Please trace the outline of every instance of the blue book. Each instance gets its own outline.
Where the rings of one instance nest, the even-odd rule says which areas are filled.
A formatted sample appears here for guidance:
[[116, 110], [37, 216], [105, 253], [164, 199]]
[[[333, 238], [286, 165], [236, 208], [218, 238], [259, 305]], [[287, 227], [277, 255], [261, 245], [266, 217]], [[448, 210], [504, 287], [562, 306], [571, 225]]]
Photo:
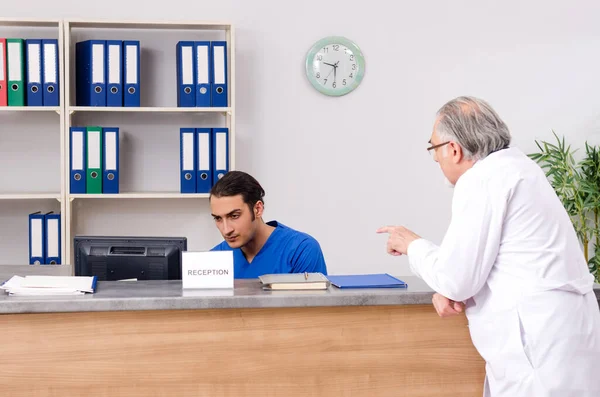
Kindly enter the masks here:
[[373, 274], [351, 275], [331, 275], [327, 276], [331, 283], [333, 285], [339, 288], [407, 288], [407, 284], [403, 281], [392, 276], [386, 273], [382, 274]]

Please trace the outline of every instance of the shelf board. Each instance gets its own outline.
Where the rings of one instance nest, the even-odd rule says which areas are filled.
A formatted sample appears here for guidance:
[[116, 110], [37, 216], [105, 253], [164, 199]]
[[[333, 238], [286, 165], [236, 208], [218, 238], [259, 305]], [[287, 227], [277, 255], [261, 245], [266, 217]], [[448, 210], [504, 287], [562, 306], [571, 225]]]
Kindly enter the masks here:
[[68, 196], [70, 200], [77, 199], [161, 199], [165, 198], [170, 199], [203, 198], [208, 198], [209, 194], [205, 193], [185, 194], [177, 192], [126, 192], [128, 193], [110, 194], [69, 194]]
[[0, 26], [28, 27], [54, 27], [58, 28], [61, 21], [60, 20], [46, 19], [31, 19], [23, 18], [25, 19], [13, 18], [6, 18], [2, 17], [0, 20]]
[[0, 106], [0, 112], [55, 112], [59, 114], [61, 113], [60, 107], [42, 106]]
[[0, 193], [0, 200], [25, 200], [48, 199], [55, 199], [60, 201], [61, 197], [60, 193]]
[[133, 21], [95, 20], [64, 20], [70, 28], [95, 28], [118, 29], [137, 29], [168, 30], [224, 30], [231, 29], [232, 24], [224, 21], [209, 22], [195, 21]]
[[134, 113], [227, 113], [231, 112], [231, 107], [118, 107], [70, 106], [69, 109], [70, 113], [77, 112], [101, 112]]

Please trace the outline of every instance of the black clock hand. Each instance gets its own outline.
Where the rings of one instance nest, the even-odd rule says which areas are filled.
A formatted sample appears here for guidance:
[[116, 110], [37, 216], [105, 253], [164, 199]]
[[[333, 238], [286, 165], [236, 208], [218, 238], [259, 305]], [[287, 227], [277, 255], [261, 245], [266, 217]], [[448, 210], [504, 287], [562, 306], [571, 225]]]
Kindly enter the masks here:
[[325, 64], [329, 66], [336, 67], [336, 65], [325, 62], [322, 62]]

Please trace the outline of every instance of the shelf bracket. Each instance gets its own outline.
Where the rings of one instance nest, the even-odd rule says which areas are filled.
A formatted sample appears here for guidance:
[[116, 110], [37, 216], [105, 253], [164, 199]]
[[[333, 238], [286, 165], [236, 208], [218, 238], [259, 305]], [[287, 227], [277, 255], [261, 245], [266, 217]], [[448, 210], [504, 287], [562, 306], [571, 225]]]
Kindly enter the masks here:
[[55, 110], [55, 113], [59, 115], [61, 114], [60, 108], [59, 110]]
[[69, 115], [71, 115], [75, 113], [75, 110], [69, 110]]

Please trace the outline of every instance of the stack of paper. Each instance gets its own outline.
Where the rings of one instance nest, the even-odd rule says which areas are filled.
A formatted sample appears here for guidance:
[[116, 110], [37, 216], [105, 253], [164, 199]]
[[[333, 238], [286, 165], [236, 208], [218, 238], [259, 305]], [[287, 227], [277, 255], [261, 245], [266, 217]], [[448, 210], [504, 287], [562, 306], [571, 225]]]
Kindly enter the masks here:
[[6, 291], [10, 295], [28, 296], [51, 295], [81, 295], [87, 292], [94, 293], [96, 287], [97, 277], [93, 276], [29, 276], [23, 277], [15, 275], [10, 279], [3, 283], [0, 288]]

